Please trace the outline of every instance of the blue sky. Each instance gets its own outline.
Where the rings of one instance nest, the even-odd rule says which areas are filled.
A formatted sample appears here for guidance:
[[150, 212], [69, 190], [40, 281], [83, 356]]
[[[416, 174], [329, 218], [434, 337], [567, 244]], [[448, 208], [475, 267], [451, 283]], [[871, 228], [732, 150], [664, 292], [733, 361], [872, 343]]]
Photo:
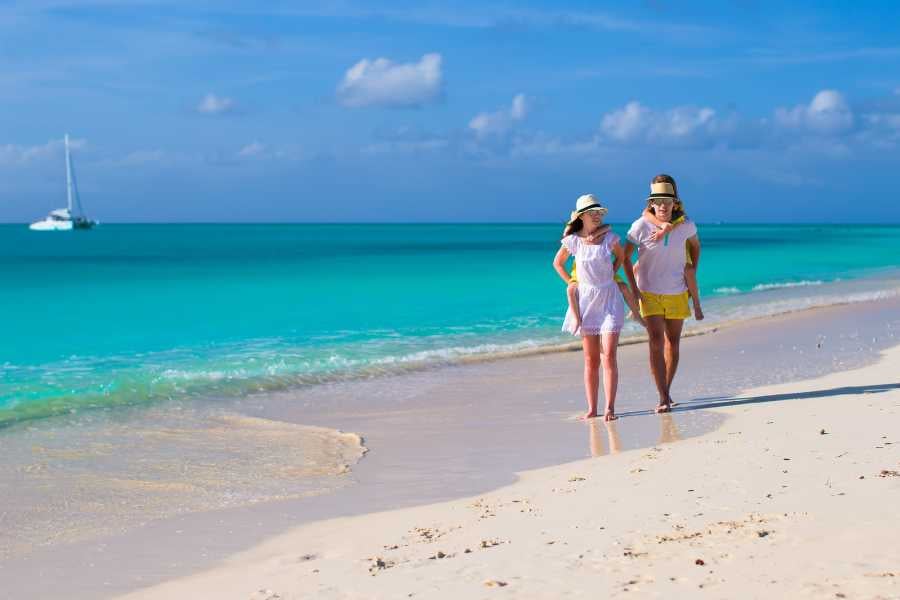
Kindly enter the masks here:
[[26, 222], [65, 202], [61, 137], [66, 130], [73, 136], [81, 194], [90, 216], [107, 221], [562, 221], [580, 193], [594, 192], [610, 206], [610, 220], [627, 222], [640, 209], [651, 175], [665, 171], [677, 177], [690, 214], [700, 221], [899, 221], [881, 197], [900, 169], [900, 2], [792, 2], [507, 2], [247, 2], [170, 0], [0, 0], [0, 221]]

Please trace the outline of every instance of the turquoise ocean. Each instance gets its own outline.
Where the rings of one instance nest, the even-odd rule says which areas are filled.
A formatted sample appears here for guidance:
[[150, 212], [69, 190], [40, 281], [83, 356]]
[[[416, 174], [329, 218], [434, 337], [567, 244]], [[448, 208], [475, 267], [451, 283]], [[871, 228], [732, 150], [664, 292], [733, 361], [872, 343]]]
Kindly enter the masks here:
[[[230, 397], [354, 378], [379, 376], [436, 365], [560, 347], [574, 339], [559, 332], [566, 304], [563, 286], [551, 266], [562, 226], [554, 224], [193, 225], [103, 225], [91, 231], [40, 233], [21, 225], [0, 225], [0, 427], [49, 416], [78, 414], [86, 410], [185, 399]], [[695, 328], [826, 305], [875, 299], [900, 294], [900, 226], [700, 225], [703, 250], [699, 278], [708, 320], [686, 325]], [[624, 336], [641, 333], [630, 322]], [[627, 225], [613, 226], [623, 236]]]

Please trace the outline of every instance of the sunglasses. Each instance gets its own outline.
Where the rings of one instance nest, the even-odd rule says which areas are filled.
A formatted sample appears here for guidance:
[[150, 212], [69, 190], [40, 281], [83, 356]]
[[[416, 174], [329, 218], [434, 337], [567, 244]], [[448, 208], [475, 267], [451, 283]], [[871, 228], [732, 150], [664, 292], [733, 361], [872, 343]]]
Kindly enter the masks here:
[[654, 199], [652, 203], [656, 205], [665, 206], [669, 206], [674, 204], [674, 199], [670, 198], [660, 198], [658, 199]]

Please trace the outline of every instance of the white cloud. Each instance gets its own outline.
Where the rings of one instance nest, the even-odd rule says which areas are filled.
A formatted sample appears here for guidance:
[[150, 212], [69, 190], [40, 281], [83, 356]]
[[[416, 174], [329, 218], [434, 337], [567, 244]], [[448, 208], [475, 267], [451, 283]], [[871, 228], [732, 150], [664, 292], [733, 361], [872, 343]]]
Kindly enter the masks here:
[[250, 158], [259, 156], [266, 150], [266, 146], [257, 141], [253, 141], [240, 149], [237, 154], [239, 158]]
[[[51, 140], [44, 144], [25, 146], [12, 144], [0, 145], [0, 165], [18, 165], [30, 163], [61, 155], [64, 145], [63, 139]], [[85, 140], [70, 138], [70, 148], [74, 150], [80, 149], [86, 146]]]
[[116, 166], [136, 166], [161, 162], [165, 157], [165, 153], [161, 150], [139, 150], [130, 153], [118, 161], [116, 161]]
[[602, 31], [624, 32], [656, 39], [678, 37], [696, 39], [701, 36], [707, 40], [727, 33], [711, 27], [690, 23], [678, 22], [669, 15], [663, 20], [629, 19], [610, 13], [593, 11], [525, 8], [518, 6], [498, 7], [486, 2], [484, 6], [463, 7], [458, 5], [450, 7], [435, 6], [430, 3], [414, 3], [399, 7], [377, 7], [369, 3], [350, 3], [320, 2], [302, 6], [295, 2], [288, 6], [269, 6], [276, 3], [260, 3], [259, 7], [254, 9], [254, 14], [272, 17], [296, 16], [325, 18], [366, 19], [423, 25], [480, 29], [505, 28], [558, 28], [570, 31], [574, 28]]
[[563, 156], [584, 157], [597, 154], [603, 150], [597, 135], [586, 139], [565, 140], [558, 137], [553, 137], [542, 134], [520, 137], [514, 140], [510, 148], [510, 155], [514, 157], [520, 157], [524, 158], [554, 156]]
[[621, 109], [604, 115], [601, 122], [601, 130], [611, 138], [622, 141], [627, 141], [637, 138], [645, 127], [650, 110], [634, 100]]
[[166, 152], [160, 149], [140, 149], [128, 153], [123, 156], [105, 157], [96, 160], [94, 164], [99, 167], [124, 168], [139, 167], [152, 164], [158, 165], [165, 164], [171, 164], [177, 161], [181, 156], [175, 154]]
[[863, 114], [861, 120], [863, 127], [858, 137], [862, 142], [870, 147], [888, 148], [893, 151], [900, 140], [900, 109], [885, 106], [877, 110]]
[[395, 63], [385, 58], [378, 58], [374, 60], [363, 59], [348, 69], [337, 89], [338, 100], [346, 107], [386, 106], [391, 107], [415, 107], [437, 100], [442, 94], [442, 58], [439, 53], [424, 54], [417, 63]]
[[399, 140], [383, 141], [367, 145], [361, 149], [361, 153], [366, 155], [403, 154], [416, 154], [424, 152], [435, 152], [443, 150], [449, 146], [449, 139], [434, 138], [433, 139], [413, 140]]
[[222, 164], [231, 164], [252, 161], [288, 161], [300, 161], [309, 158], [309, 154], [300, 146], [296, 144], [265, 144], [255, 140], [244, 145], [236, 152], [230, 155], [226, 154], [211, 159]]
[[509, 112], [510, 117], [515, 120], [520, 120], [525, 118], [527, 114], [528, 108], [526, 99], [524, 95], [520, 93], [513, 98], [512, 105]]
[[477, 115], [470, 121], [468, 127], [479, 137], [505, 133], [517, 122], [525, 119], [529, 110], [528, 101], [524, 94], [519, 93], [514, 97], [509, 108], [488, 113], [484, 112]]
[[226, 113], [235, 110], [235, 101], [230, 98], [218, 96], [210, 92], [201, 100], [196, 109], [200, 113], [213, 115]]
[[663, 111], [657, 111], [644, 106], [633, 100], [620, 109], [608, 113], [601, 118], [601, 132], [609, 139], [619, 142], [684, 143], [695, 143], [704, 139], [710, 139], [714, 134], [721, 133], [730, 128], [728, 123], [718, 118], [712, 108], [700, 108], [688, 106], [677, 107]]
[[868, 124], [873, 127], [885, 127], [900, 132], [900, 113], [872, 113], [865, 116]]
[[362, 147], [359, 152], [364, 155], [383, 155], [395, 153], [400, 154], [435, 153], [448, 149], [455, 142], [451, 134], [422, 130], [416, 127], [403, 126], [398, 128], [377, 131], [375, 141]]
[[852, 128], [854, 124], [854, 115], [842, 94], [834, 90], [823, 90], [818, 92], [808, 105], [799, 105], [791, 109], [779, 108], [775, 110], [775, 122], [780, 126], [787, 129], [795, 129], [808, 130], [819, 133], [838, 133], [846, 131]]

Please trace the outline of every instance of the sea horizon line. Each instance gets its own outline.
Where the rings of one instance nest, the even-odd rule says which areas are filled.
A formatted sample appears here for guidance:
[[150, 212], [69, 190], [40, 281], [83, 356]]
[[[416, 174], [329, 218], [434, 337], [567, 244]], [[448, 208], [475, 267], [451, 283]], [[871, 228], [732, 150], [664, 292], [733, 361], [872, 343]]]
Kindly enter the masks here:
[[[103, 226], [137, 226], [160, 225], [214, 226], [269, 225], [274, 226], [297, 225], [347, 226], [378, 225], [439, 225], [496, 226], [500, 225], [521, 226], [535, 226], [564, 225], [565, 221], [524, 221], [518, 222], [498, 221], [358, 221], [350, 222], [328, 221], [102, 221], [97, 224]], [[706, 221], [696, 220], [697, 225], [765, 226], [782, 225], [803, 226], [807, 227], [845, 225], [868, 227], [900, 227], [900, 221], [895, 222], [833, 221], [728, 221], [724, 220]], [[30, 222], [0, 221], [0, 227], [27, 227]], [[633, 221], [607, 221], [611, 225], [627, 225]]]

